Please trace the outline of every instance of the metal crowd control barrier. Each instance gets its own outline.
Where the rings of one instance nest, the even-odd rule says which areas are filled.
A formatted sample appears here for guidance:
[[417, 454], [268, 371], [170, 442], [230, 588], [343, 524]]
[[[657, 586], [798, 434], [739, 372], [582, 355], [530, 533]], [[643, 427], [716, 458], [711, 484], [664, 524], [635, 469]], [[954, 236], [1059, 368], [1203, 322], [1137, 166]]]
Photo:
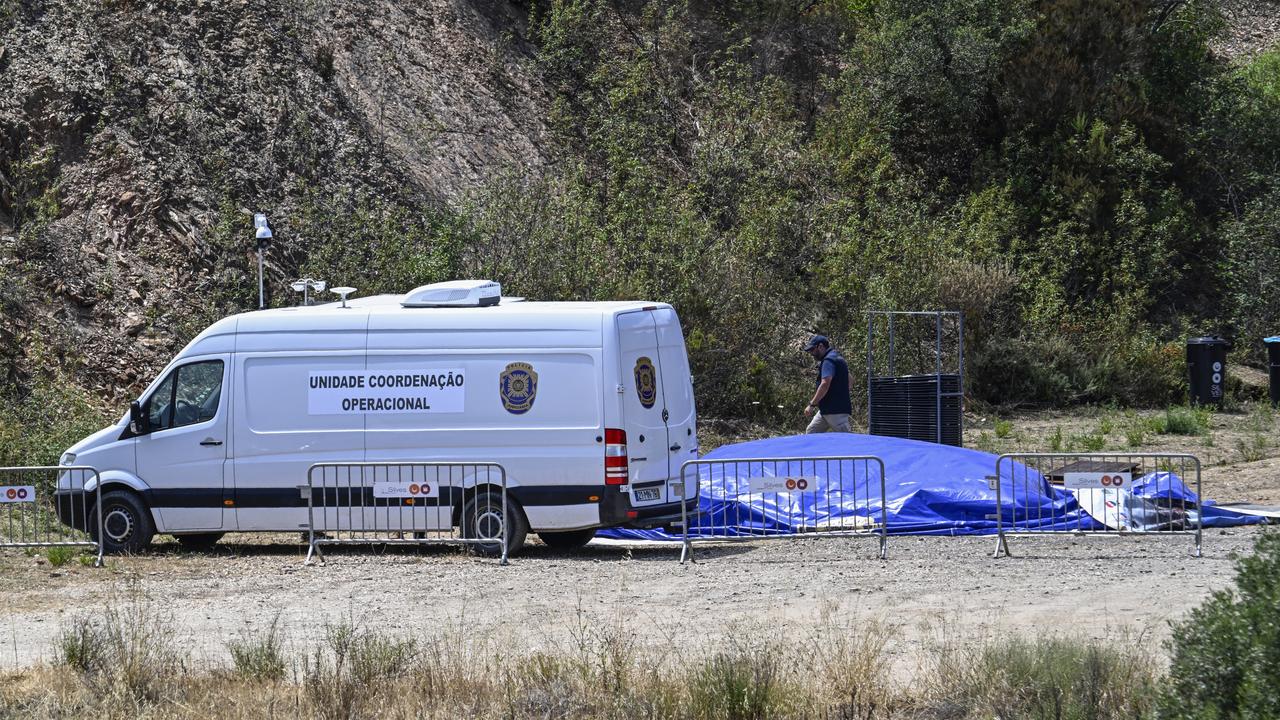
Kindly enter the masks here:
[[101, 507], [101, 483], [97, 470], [87, 466], [0, 467], [0, 548], [90, 547], [95, 551], [95, 567], [103, 566], [103, 546], [97, 538], [102, 524]]
[[398, 545], [453, 544], [500, 548], [501, 565], [507, 565], [508, 495], [506, 471], [502, 465], [490, 462], [338, 462], [313, 464], [308, 471], [308, 485], [299, 487], [308, 504], [309, 549], [305, 564], [311, 564], [314, 556], [325, 561], [320, 546], [365, 544]]
[[1203, 522], [1200, 511], [1201, 465], [1197, 456], [1175, 453], [1130, 454], [1121, 453], [1015, 453], [998, 456], [995, 476], [987, 479], [996, 491], [998, 544], [993, 556], [1009, 555], [1008, 535], [1032, 536], [1053, 534], [1100, 535], [1151, 535], [1194, 534], [1194, 555], [1200, 558]]
[[887, 559], [887, 517], [884, 460], [874, 456], [825, 457], [722, 460], [691, 460], [682, 464], [680, 490], [690, 487], [690, 479], [696, 480], [695, 504], [682, 503], [681, 516], [683, 543], [680, 562], [692, 559], [693, 542], [703, 540], [725, 541], [824, 535], [833, 536], [878, 535], [880, 559]]

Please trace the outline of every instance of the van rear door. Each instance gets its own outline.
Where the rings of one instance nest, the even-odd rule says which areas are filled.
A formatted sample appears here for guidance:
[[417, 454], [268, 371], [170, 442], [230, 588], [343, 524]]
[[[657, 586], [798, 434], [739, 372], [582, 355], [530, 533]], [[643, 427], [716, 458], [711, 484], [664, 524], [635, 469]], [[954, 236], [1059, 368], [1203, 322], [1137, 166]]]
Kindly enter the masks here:
[[[668, 443], [667, 455], [669, 476], [674, 483], [678, 482], [682, 465], [685, 461], [697, 458], [698, 446], [696, 431], [696, 409], [691, 376], [682, 329], [675, 311], [669, 307], [661, 307], [652, 312], [658, 336], [658, 349], [662, 371], [660, 376], [662, 385], [661, 396], [665, 402]], [[696, 487], [696, 474], [688, 479], [690, 498]], [[674, 502], [680, 499], [678, 495], [672, 494], [667, 501]]]
[[669, 446], [666, 419], [667, 411], [662, 392], [662, 364], [657, 323], [652, 309], [619, 313], [616, 318], [619, 347], [619, 375], [622, 392], [623, 426], [626, 436], [628, 451], [629, 486], [632, 507], [642, 507], [667, 502], [669, 467], [667, 456]]

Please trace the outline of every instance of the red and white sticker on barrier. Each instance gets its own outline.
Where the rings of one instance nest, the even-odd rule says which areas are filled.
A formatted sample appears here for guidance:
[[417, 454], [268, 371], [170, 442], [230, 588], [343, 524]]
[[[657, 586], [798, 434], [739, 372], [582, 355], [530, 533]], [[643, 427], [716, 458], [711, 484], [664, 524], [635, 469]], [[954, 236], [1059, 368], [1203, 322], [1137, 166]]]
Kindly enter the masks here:
[[817, 476], [780, 476], [776, 477], [749, 477], [749, 490], [751, 494], [788, 492], [801, 492], [817, 488]]
[[375, 498], [406, 498], [439, 497], [438, 487], [431, 483], [425, 482], [374, 482], [373, 487], [373, 494]]
[[34, 486], [0, 486], [0, 504], [15, 503], [29, 503], [35, 501], [36, 493]]
[[1132, 473], [1126, 472], [1069, 472], [1063, 474], [1063, 486], [1068, 489], [1126, 489], [1132, 486]]

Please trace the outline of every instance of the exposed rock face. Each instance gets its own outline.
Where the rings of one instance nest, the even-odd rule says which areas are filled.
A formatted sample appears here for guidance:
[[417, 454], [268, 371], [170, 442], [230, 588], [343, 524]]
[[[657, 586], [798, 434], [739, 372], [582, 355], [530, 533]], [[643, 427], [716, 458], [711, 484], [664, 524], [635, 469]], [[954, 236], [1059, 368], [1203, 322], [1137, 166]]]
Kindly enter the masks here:
[[516, 6], [499, 0], [433, 0], [423, 3], [334, 4], [330, 17], [340, 40], [334, 42], [335, 71], [344, 97], [370, 125], [371, 138], [403, 161], [416, 180], [437, 192], [454, 197], [491, 178], [493, 171], [510, 168], [537, 169], [546, 163], [543, 118], [546, 107], [544, 90], [526, 65], [533, 51], [521, 38], [524, 17]]
[[[394, 198], [404, 207], [426, 211], [465, 193], [498, 172], [515, 167], [535, 172], [548, 161], [541, 148], [547, 95], [528, 66], [532, 51], [522, 38], [525, 10], [499, 0], [346, 3], [303, 0], [199, 0], [192, 2], [66, 1], [4, 4], [0, 19], [0, 192], [0, 277], [20, 288], [5, 298], [0, 334], [10, 380], [40, 364], [66, 365], [106, 399], [135, 393], [204, 322], [212, 286], [241, 284], [254, 290], [252, 238], [238, 236], [247, 212], [268, 211], [279, 236], [288, 237], [288, 220], [306, 193]], [[297, 251], [273, 252], [269, 272], [277, 284], [296, 269]]]
[[1247, 60], [1280, 44], [1280, 0], [1219, 0], [1226, 23], [1225, 33], [1213, 44], [1216, 51], [1230, 57]]

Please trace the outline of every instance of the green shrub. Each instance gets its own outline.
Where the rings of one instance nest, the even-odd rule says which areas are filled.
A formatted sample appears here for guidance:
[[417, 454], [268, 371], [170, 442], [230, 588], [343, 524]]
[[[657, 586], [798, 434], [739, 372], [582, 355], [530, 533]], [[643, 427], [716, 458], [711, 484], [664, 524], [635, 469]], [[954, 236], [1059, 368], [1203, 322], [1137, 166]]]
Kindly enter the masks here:
[[1146, 437], [1146, 426], [1140, 422], [1132, 422], [1126, 426], [1125, 431], [1126, 443], [1128, 447], [1133, 448], [1141, 447], [1145, 443]]
[[1237, 448], [1242, 462], [1254, 462], [1259, 461], [1265, 458], [1270, 444], [1267, 436], [1260, 433], [1255, 433], [1247, 438], [1242, 438], [1237, 441]]
[[57, 465], [62, 452], [73, 444], [108, 424], [108, 416], [92, 403], [89, 393], [76, 386], [70, 378], [58, 375], [38, 377], [25, 388], [0, 388], [0, 465], [18, 466], [29, 465]]
[[1211, 412], [1208, 408], [1200, 407], [1178, 406], [1167, 408], [1163, 416], [1156, 416], [1152, 423], [1153, 430], [1159, 434], [1165, 434], [1191, 436], [1206, 434], [1210, 425]]
[[1011, 435], [1013, 427], [1013, 423], [1005, 420], [996, 420], [994, 426], [994, 432], [996, 437], [1000, 439], [1005, 439]]
[[985, 431], [981, 431], [975, 441], [973, 441], [973, 447], [978, 450], [991, 453], [995, 453], [997, 449], [996, 443], [990, 434]]
[[278, 614], [264, 632], [255, 637], [246, 633], [241, 638], [228, 642], [228, 649], [231, 655], [235, 673], [246, 678], [258, 680], [278, 680], [284, 678], [286, 666], [283, 650], [283, 636], [279, 624]]
[[1104, 449], [1106, 444], [1106, 438], [1098, 432], [1093, 433], [1087, 433], [1071, 436], [1069, 444], [1071, 448], [1077, 448], [1084, 451], [1096, 452]]
[[1182, 392], [1184, 361], [1175, 344], [1138, 339], [1113, 341], [1108, 331], [1099, 331], [1100, 338], [1087, 333], [1075, 337], [1055, 334], [1046, 337], [1002, 339], [994, 340], [974, 351], [968, 365], [969, 382], [979, 396], [999, 405], [1061, 406], [1086, 402], [1136, 404], [1140, 405], [1173, 400]]
[[1162, 716], [1175, 720], [1201, 720], [1208, 718], [1223, 720], [1257, 720], [1280, 717], [1280, 693], [1275, 691], [1280, 684], [1280, 533], [1268, 530], [1257, 539], [1252, 554], [1237, 560], [1235, 589], [1217, 591], [1184, 621], [1175, 624], [1167, 647], [1172, 657], [1167, 686], [1161, 702]]
[[79, 552], [79, 548], [63, 546], [55, 546], [46, 549], [45, 556], [50, 565], [54, 567], [62, 567], [76, 557]]

